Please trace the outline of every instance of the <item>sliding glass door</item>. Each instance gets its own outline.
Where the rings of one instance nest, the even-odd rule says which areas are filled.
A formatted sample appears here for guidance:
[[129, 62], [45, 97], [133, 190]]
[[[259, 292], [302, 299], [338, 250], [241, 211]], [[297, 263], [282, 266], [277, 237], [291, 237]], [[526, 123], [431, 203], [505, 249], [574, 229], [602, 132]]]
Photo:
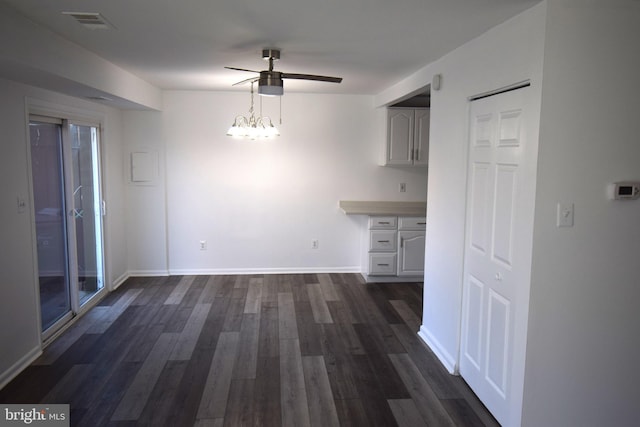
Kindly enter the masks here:
[[102, 200], [100, 194], [98, 143], [98, 128], [91, 126], [85, 126], [70, 124], [69, 129], [72, 161], [73, 215], [75, 234], [76, 262], [74, 266], [74, 275], [77, 282], [77, 288], [80, 306], [84, 303], [103, 287], [102, 238]]
[[102, 205], [99, 166], [99, 127], [92, 125], [78, 124], [50, 117], [32, 116], [30, 122], [31, 156], [40, 295], [41, 321], [45, 337], [74, 316], [82, 306], [104, 287], [102, 221]]

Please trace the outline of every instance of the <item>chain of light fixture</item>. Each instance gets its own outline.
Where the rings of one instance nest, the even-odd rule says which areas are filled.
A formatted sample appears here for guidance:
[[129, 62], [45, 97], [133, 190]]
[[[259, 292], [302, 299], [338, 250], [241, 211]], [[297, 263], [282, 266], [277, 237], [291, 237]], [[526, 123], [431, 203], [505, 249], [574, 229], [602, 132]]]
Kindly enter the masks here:
[[248, 118], [239, 114], [226, 134], [235, 138], [241, 138], [254, 140], [257, 139], [266, 139], [275, 137], [280, 135], [279, 131], [273, 124], [269, 117], [255, 116], [254, 109], [254, 84], [252, 81], [251, 86], [251, 101]]

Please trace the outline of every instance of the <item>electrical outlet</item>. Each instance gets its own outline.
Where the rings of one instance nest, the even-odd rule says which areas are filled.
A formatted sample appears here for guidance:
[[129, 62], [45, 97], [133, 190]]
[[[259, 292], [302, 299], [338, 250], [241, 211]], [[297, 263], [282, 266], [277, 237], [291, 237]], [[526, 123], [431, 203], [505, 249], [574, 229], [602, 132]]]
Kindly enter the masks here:
[[20, 197], [18, 197], [17, 200], [17, 209], [18, 213], [24, 213], [26, 210], [26, 202], [24, 198]]
[[399, 186], [399, 192], [406, 192], [406, 183], [400, 183]]
[[207, 241], [205, 240], [201, 240], [200, 243], [200, 250], [203, 251], [207, 250]]
[[312, 239], [311, 244], [311, 248], [314, 249], [318, 249], [319, 247], [319, 241], [316, 239]]

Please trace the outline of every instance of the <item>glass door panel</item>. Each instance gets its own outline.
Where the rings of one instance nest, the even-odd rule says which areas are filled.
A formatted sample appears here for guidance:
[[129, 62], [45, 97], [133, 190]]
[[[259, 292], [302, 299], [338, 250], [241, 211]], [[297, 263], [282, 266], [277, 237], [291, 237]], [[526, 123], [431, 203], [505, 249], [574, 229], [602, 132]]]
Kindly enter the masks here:
[[72, 193], [71, 197], [73, 206], [72, 213], [75, 228], [76, 262], [72, 263], [76, 280], [79, 305], [83, 304], [103, 287], [102, 220], [102, 211], [100, 190], [98, 144], [98, 129], [92, 126], [69, 124], [69, 136], [71, 148], [72, 178]]
[[71, 313], [71, 302], [69, 288], [68, 254], [66, 242], [67, 231], [64, 185], [62, 145], [62, 129], [61, 124], [38, 122], [30, 122], [30, 137], [36, 237], [37, 245], [39, 280], [42, 330], [47, 330], [66, 315]]

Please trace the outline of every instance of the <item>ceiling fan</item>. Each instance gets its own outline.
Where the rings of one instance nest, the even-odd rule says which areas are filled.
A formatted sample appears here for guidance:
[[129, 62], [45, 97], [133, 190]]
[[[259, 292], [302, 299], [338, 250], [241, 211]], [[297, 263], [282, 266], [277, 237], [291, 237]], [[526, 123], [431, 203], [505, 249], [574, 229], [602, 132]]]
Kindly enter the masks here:
[[308, 80], [338, 83], [342, 82], [342, 78], [308, 74], [286, 73], [273, 70], [274, 61], [280, 59], [280, 49], [263, 49], [262, 54], [263, 59], [269, 61], [269, 70], [259, 71], [233, 67], [225, 67], [226, 69], [259, 73], [259, 77], [254, 77], [235, 83], [234, 86], [250, 82], [258, 82], [258, 93], [262, 95], [273, 96], [281, 96], [283, 93], [283, 79], [291, 79]]

